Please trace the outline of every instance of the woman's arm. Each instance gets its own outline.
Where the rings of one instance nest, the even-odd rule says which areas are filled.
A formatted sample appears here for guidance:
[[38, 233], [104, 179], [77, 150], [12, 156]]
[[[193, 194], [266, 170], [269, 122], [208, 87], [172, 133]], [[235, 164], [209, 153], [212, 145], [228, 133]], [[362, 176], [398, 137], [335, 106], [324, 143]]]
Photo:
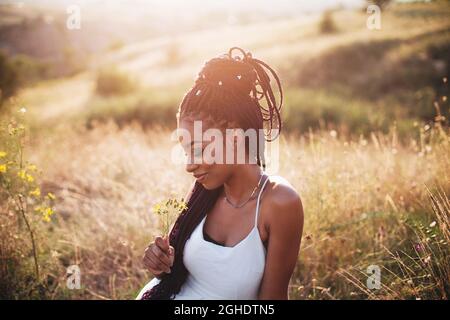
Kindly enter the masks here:
[[297, 261], [302, 236], [304, 219], [302, 202], [299, 196], [295, 190], [289, 186], [285, 185], [280, 185], [276, 187], [277, 192], [270, 198], [272, 198], [266, 212], [270, 212], [267, 216], [267, 222], [269, 235], [265, 269], [259, 292], [258, 299], [288, 299], [288, 288], [291, 277]]

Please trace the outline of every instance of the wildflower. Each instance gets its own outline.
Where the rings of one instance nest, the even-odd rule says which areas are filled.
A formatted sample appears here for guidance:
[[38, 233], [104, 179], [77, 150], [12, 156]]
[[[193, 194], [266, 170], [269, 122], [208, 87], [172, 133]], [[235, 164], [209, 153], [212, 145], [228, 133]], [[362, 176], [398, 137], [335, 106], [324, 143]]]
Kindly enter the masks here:
[[155, 214], [159, 214], [159, 213], [161, 209], [161, 205], [159, 203], [155, 204], [152, 208], [152, 210]]
[[19, 109], [19, 112], [23, 114], [27, 112], [25, 111], [27, 111], [25, 107], [23, 107]]
[[31, 183], [32, 182], [34, 182], [34, 177], [26, 172], [26, 170], [22, 169], [20, 171], [19, 169], [18, 175], [21, 179]]
[[6, 157], [7, 153], [3, 151], [0, 151], [0, 158], [2, 158]]
[[54, 214], [54, 212], [52, 208], [48, 207], [43, 209], [42, 210], [43, 219], [45, 222], [49, 222], [50, 220], [50, 216]]
[[18, 175], [22, 180], [26, 180], [26, 171], [22, 169], [18, 171]]
[[6, 164], [2, 164], [1, 166], [0, 164], [0, 173], [5, 173], [7, 170], [7, 165]]
[[37, 186], [37, 188], [30, 192], [30, 195], [37, 197], [39, 197], [41, 194], [40, 190]]
[[27, 166], [28, 170], [32, 171], [36, 171], [37, 169], [36, 165], [32, 164], [31, 164]]
[[160, 216], [160, 222], [162, 226], [163, 232], [166, 236], [169, 232], [169, 229], [172, 221], [171, 221], [174, 217], [179, 215], [184, 210], [188, 207], [181, 198], [181, 202], [176, 199], [171, 199], [171, 198], [156, 204], [152, 207], [152, 211], [156, 214]]
[[414, 246], [415, 250], [419, 252], [420, 250], [421, 252], [424, 248], [424, 247], [421, 243], [416, 243]]

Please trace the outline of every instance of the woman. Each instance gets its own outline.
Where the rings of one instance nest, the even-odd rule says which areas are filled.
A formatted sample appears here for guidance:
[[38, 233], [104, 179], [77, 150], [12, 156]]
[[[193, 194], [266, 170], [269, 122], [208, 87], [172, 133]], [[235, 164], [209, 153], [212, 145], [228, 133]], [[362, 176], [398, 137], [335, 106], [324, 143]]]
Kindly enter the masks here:
[[[245, 158], [243, 163], [237, 163], [234, 156], [232, 163], [208, 161], [212, 157], [202, 156], [208, 143], [179, 136], [179, 140], [189, 158], [185, 169], [197, 179], [187, 198], [187, 208], [180, 214], [169, 235], [169, 241], [158, 236], [145, 251], [144, 264], [156, 276], [140, 292], [137, 299], [288, 299], [288, 285], [297, 260], [303, 227], [303, 210], [300, 197], [291, 185], [283, 178], [265, 174], [264, 141], [268, 135], [258, 135], [256, 148], [249, 147], [250, 138], [244, 137], [244, 144], [237, 133], [231, 139], [227, 136], [223, 143], [227, 146], [230, 141], [233, 150], [244, 146]], [[267, 123], [269, 132], [281, 129], [280, 111], [282, 103], [282, 89], [277, 75], [268, 65], [235, 46], [226, 54], [212, 59], [203, 66], [194, 85], [183, 98], [177, 114], [178, 130], [189, 133], [190, 137], [194, 136], [195, 121], [201, 121], [202, 130], [217, 128], [223, 132], [227, 129], [262, 130]], [[276, 104], [269, 77], [264, 69], [268, 69], [277, 81], [280, 97], [280, 105]], [[235, 50], [240, 51], [243, 56], [232, 56]], [[263, 97], [267, 103], [265, 107], [259, 104]]]

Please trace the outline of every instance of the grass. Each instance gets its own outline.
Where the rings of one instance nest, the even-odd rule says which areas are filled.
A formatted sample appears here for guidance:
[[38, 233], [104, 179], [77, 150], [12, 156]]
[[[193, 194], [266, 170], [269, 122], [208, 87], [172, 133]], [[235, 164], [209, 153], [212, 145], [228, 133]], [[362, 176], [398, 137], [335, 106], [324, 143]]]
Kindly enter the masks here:
[[[417, 140], [413, 138], [406, 144], [399, 143], [395, 130], [389, 134], [373, 133], [369, 139], [347, 140], [329, 132], [311, 133], [300, 136], [283, 134], [280, 144], [281, 165], [279, 174], [287, 178], [300, 193], [305, 209], [305, 231], [298, 263], [291, 282], [290, 295], [292, 299], [372, 298], [431, 299], [449, 297], [444, 276], [448, 269], [448, 239], [444, 237], [448, 201], [450, 164], [448, 128], [433, 127], [428, 129], [420, 128]], [[55, 216], [51, 225], [40, 238], [41, 247], [48, 249], [49, 260], [42, 259], [42, 277], [52, 280], [47, 298], [109, 299], [133, 298], [150, 277], [141, 264], [142, 252], [155, 235], [159, 234], [157, 218], [150, 208], [159, 201], [186, 193], [192, 182], [182, 166], [168, 165], [167, 160], [175, 142], [169, 140], [169, 132], [161, 128], [146, 130], [137, 125], [120, 128], [111, 122], [96, 126], [90, 130], [61, 128], [61, 132], [30, 147], [27, 155], [45, 171], [45, 179], [41, 184], [42, 191], [56, 193]], [[431, 261], [442, 268], [444, 274], [416, 270], [417, 274], [402, 274], [402, 263], [409, 268], [418, 261], [408, 258], [417, 242], [430, 245]], [[383, 289], [373, 292], [365, 289], [365, 269], [374, 263], [382, 268]], [[65, 268], [73, 264], [79, 265], [82, 273], [82, 290], [68, 290], [65, 285]], [[433, 243], [415, 234], [420, 231], [415, 225], [429, 226], [436, 220], [439, 227], [433, 229]], [[422, 281], [418, 277], [424, 274], [432, 276]], [[25, 291], [16, 294], [22, 298], [27, 298]], [[418, 285], [412, 286], [410, 280]]]

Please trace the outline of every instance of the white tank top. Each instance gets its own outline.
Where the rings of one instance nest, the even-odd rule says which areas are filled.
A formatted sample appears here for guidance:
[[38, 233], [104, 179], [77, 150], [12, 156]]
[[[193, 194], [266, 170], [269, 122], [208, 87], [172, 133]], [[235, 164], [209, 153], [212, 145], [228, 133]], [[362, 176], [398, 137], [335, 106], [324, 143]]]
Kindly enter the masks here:
[[[206, 219], [206, 215], [192, 233], [185, 245], [183, 262], [189, 274], [179, 293], [173, 298], [176, 300], [192, 300], [211, 299], [238, 300], [242, 299], [257, 300], [260, 285], [264, 272], [266, 256], [266, 249], [260, 237], [258, 227], [258, 221], [260, 198], [269, 177], [267, 177], [258, 195], [254, 222], [254, 226], [248, 236], [232, 247], [223, 246], [205, 240], [203, 234], [203, 227]], [[144, 292], [150, 289], [161, 280], [154, 278], [142, 289], [136, 299], [140, 299]]]

